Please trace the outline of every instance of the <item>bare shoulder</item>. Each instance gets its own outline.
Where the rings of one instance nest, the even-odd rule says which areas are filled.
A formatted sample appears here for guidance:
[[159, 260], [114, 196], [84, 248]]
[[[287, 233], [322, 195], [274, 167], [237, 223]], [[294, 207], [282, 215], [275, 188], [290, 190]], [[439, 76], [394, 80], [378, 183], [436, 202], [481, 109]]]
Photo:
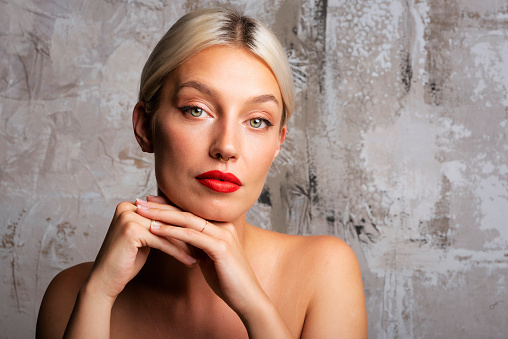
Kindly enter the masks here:
[[341, 287], [355, 287], [358, 283], [362, 286], [362, 280], [360, 268], [355, 254], [348, 244], [339, 238], [327, 235], [307, 236], [285, 234], [261, 229], [258, 238], [262, 239], [263, 249], [271, 249], [271, 251], [265, 251], [272, 257], [276, 257], [286, 274], [290, 277], [304, 275], [311, 285], [311, 290], [318, 290], [332, 285], [337, 287], [337, 283], [341, 283]]
[[341, 239], [333, 236], [325, 235], [317, 235], [315, 236], [292, 236], [296, 246], [294, 250], [300, 251], [304, 251], [307, 255], [318, 256], [326, 255], [327, 257], [332, 256], [327, 259], [344, 260], [350, 260], [356, 258], [350, 247]]
[[310, 292], [302, 334], [301, 338], [367, 338], [367, 325], [366, 310], [361, 271], [355, 253], [343, 240], [332, 236], [290, 236], [285, 239], [291, 243], [286, 260], [297, 260], [299, 267], [297, 269], [305, 279]]
[[93, 265], [92, 261], [71, 267], [61, 272], [55, 276], [49, 285], [46, 291], [41, 304], [37, 321], [36, 334], [36, 338], [62, 338], [68, 321], [72, 312], [79, 291], [82, 285], [88, 276]]
[[[279, 245], [284, 243], [285, 254], [282, 259], [293, 262], [307, 270], [311, 270], [316, 273], [323, 271], [327, 272], [330, 268], [335, 267], [340, 271], [347, 270], [359, 271], [358, 263], [355, 255], [351, 248], [342, 239], [332, 236], [326, 235], [306, 236], [292, 235], [273, 232], [269, 231], [264, 231], [270, 234]], [[293, 260], [298, 257], [298, 261]], [[267, 239], [266, 234], [264, 239]]]
[[297, 251], [305, 253], [315, 273], [324, 274], [334, 274], [341, 275], [355, 273], [360, 274], [360, 270], [356, 256], [348, 244], [341, 239], [333, 236], [325, 235], [321, 235], [319, 236], [304, 236], [300, 237], [299, 245], [296, 249]]

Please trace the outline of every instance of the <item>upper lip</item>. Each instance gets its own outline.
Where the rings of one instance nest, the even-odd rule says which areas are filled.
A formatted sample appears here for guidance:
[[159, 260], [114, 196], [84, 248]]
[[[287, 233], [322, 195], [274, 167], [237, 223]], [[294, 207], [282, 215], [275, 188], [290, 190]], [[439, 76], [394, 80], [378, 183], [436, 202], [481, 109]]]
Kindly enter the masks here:
[[222, 172], [219, 170], [213, 170], [201, 174], [196, 177], [198, 179], [213, 179], [232, 183], [240, 186], [242, 185], [241, 181], [234, 175], [235, 174]]

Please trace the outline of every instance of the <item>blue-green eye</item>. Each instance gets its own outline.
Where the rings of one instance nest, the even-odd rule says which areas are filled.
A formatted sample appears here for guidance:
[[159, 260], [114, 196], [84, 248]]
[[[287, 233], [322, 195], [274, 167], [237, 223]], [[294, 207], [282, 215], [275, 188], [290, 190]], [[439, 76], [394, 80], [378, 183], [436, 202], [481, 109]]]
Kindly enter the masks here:
[[189, 110], [190, 114], [195, 117], [199, 117], [203, 114], [203, 110], [201, 108], [197, 107], [190, 107]]
[[249, 125], [254, 128], [256, 129], [267, 128], [268, 128], [273, 125], [272, 124], [269, 120], [262, 118], [253, 118], [249, 120]]
[[263, 122], [263, 120], [258, 118], [252, 118], [254, 119], [250, 119], [250, 125], [255, 128], [260, 128]]

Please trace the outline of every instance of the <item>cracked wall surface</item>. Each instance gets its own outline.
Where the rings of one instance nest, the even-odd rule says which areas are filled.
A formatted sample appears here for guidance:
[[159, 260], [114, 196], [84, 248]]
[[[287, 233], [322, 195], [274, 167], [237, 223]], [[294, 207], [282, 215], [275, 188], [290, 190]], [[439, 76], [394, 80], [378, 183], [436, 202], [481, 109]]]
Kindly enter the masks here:
[[508, 323], [508, 3], [504, 0], [259, 0], [255, 1], [137, 0], [80, 1], [74, 0], [8, 0], [0, 2], [0, 243], [0, 325], [2, 338], [22, 338], [34, 336], [37, 311], [47, 285], [57, 272], [72, 265], [95, 258], [117, 203], [156, 193], [151, 156], [140, 151], [131, 131], [131, 113], [136, 100], [141, 68], [158, 39], [184, 13], [203, 6], [232, 5], [268, 23], [286, 47], [297, 88], [297, 104], [282, 151], [272, 167], [260, 199], [248, 215], [250, 221], [262, 227], [295, 234], [330, 234], [344, 239], [356, 252], [363, 272], [367, 303], [370, 338], [506, 338]]

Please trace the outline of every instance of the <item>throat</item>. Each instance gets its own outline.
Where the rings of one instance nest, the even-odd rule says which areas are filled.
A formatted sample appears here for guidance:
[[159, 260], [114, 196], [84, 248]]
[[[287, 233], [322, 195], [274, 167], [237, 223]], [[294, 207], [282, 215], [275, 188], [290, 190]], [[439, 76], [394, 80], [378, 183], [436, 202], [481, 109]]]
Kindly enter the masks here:
[[139, 273], [131, 282], [139, 288], [150, 290], [153, 292], [160, 292], [166, 296], [170, 294], [180, 297], [184, 295], [193, 293], [193, 290], [206, 283], [204, 278], [198, 265], [191, 267], [186, 266], [169, 255], [161, 251], [152, 248], [145, 264]]

